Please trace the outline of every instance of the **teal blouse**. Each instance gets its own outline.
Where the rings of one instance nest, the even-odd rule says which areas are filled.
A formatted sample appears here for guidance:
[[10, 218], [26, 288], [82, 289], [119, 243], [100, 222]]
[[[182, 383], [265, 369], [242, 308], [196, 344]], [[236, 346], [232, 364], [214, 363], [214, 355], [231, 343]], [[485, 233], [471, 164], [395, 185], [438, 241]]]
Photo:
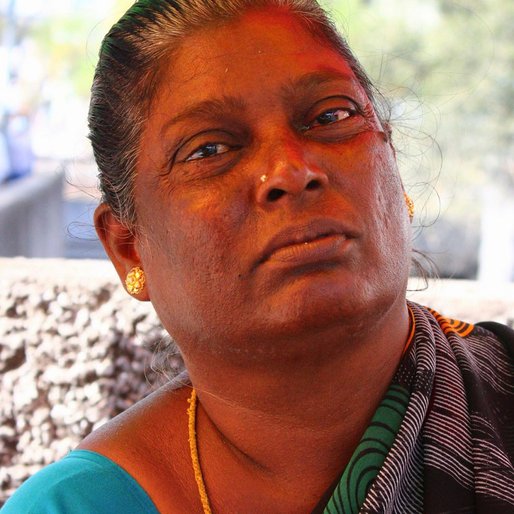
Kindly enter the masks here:
[[[71, 452], [63, 459], [45, 468], [26, 481], [7, 502], [1, 510], [2, 514], [158, 514], [158, 510], [146, 492], [125, 470], [109, 459], [97, 453], [85, 450], [76, 450]], [[351, 514], [358, 513], [367, 493], [396, 437], [409, 400], [409, 391], [393, 383], [376, 412], [339, 481], [324, 511], [325, 514], [340, 512]]]
[[27, 480], [7, 502], [1, 510], [2, 514], [158, 514], [158, 511], [151, 499], [138, 483], [125, 471], [111, 460], [97, 453], [85, 450], [76, 450], [71, 452], [63, 459], [45, 468]]

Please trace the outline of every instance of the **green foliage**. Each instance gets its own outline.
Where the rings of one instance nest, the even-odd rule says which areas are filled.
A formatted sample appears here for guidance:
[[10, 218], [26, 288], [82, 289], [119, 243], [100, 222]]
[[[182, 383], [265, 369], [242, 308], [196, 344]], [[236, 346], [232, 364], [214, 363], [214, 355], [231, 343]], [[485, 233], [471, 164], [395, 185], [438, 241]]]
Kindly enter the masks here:
[[[477, 169], [485, 170], [486, 174], [505, 181], [514, 180], [513, 164], [506, 164], [511, 157], [514, 135], [514, 0], [324, 0], [364, 66], [392, 103], [394, 121], [398, 129], [397, 138], [400, 142], [405, 131], [421, 145], [417, 152], [422, 155], [430, 148], [437, 153], [437, 148], [426, 134], [436, 137], [447, 161], [459, 160], [459, 166], [471, 170], [465, 180], [479, 181]], [[97, 13], [89, 8], [69, 16], [38, 20], [18, 27], [19, 36], [35, 41], [50, 78], [70, 81], [76, 94], [84, 98], [88, 96], [101, 39], [110, 26], [131, 4], [131, 0], [115, 0], [107, 16], [99, 22]], [[406, 160], [415, 182], [427, 180], [419, 171], [425, 166]], [[426, 166], [438, 170], [435, 154]], [[403, 138], [405, 146], [413, 145], [407, 138]], [[416, 152], [408, 147], [405, 154]], [[0, 31], [5, 20], [0, 19]]]
[[67, 80], [71, 83], [76, 94], [83, 96], [88, 94], [91, 76], [91, 64], [85, 56], [86, 41], [78, 39], [77, 35], [87, 34], [87, 20], [77, 16], [75, 17], [64, 17], [42, 20], [34, 24], [31, 28], [31, 36], [36, 43], [41, 56], [46, 62], [46, 69], [48, 77]]
[[472, 207], [454, 193], [465, 187], [475, 192], [488, 180], [514, 188], [514, 77], [514, 1], [507, 0], [326, 0], [324, 4], [333, 10], [336, 20], [348, 37], [350, 45], [372, 77], [394, 106], [393, 124], [396, 128], [395, 140], [399, 143], [399, 157], [407, 185], [422, 184], [419, 189], [426, 189], [424, 184], [437, 182], [441, 171], [445, 179], [436, 185], [439, 195], [431, 212], [451, 208], [456, 216], [463, 214], [478, 219], [479, 212], [475, 201]]
[[[16, 40], [30, 40], [37, 49], [39, 59], [43, 62], [47, 79], [65, 81], [71, 86], [76, 95], [86, 98], [89, 93], [101, 39], [110, 26], [128, 6], [129, 2], [125, 0], [116, 0], [108, 11], [106, 16], [99, 21], [97, 14], [84, 3], [84, 7], [71, 15], [65, 15], [28, 19], [15, 19]], [[0, 16], [0, 35], [4, 32], [6, 19]]]

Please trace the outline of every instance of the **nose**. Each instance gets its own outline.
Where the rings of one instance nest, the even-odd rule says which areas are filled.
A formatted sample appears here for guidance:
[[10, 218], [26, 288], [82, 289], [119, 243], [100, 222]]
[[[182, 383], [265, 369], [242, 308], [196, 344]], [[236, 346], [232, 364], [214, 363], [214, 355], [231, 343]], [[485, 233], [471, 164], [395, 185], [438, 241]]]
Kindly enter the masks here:
[[263, 172], [257, 178], [258, 182], [256, 195], [257, 203], [264, 207], [267, 207], [297, 198], [310, 197], [320, 193], [328, 184], [328, 177], [319, 167], [309, 162], [301, 148], [289, 146], [277, 142], [273, 156], [269, 159], [267, 167], [260, 168]]

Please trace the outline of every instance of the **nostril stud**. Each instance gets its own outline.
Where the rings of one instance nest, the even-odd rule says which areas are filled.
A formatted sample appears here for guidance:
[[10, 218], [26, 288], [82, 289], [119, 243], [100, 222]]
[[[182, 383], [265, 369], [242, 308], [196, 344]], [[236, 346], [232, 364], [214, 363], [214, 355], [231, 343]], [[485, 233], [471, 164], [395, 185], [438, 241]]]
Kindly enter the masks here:
[[286, 192], [280, 189], [274, 188], [269, 191], [267, 195], [267, 200], [271, 202], [273, 202], [281, 198], [285, 193]]

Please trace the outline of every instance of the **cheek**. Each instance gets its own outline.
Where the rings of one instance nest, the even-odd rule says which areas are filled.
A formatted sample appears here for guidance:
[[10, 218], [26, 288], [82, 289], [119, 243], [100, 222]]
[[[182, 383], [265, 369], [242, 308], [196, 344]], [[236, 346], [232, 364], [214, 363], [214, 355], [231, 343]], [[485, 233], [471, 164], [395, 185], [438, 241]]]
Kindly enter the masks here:
[[410, 225], [405, 211], [403, 189], [394, 154], [388, 143], [381, 142], [375, 142], [370, 151], [361, 156], [362, 167], [358, 171], [358, 179], [361, 186], [355, 185], [355, 188], [358, 192], [358, 200], [363, 217], [367, 217], [366, 223], [376, 254], [375, 258], [381, 261], [389, 262], [399, 258], [398, 265], [409, 254], [410, 240]]
[[349, 145], [337, 150], [329, 157], [322, 157], [321, 161], [325, 169], [329, 169], [331, 174], [331, 180], [338, 191], [348, 198], [362, 215], [380, 224], [388, 226], [399, 217], [402, 205], [398, 200], [403, 197], [401, 181], [392, 149], [376, 132], [368, 132], [361, 135], [358, 142], [353, 145]]
[[370, 217], [385, 229], [398, 228], [403, 225], [403, 190], [401, 180], [394, 155], [392, 150], [388, 143], [381, 142], [374, 145], [372, 150], [368, 152], [366, 171], [368, 186], [367, 192], [368, 196], [367, 200], [369, 207]]
[[215, 206], [207, 205], [201, 209], [185, 209], [183, 205], [177, 205], [166, 218], [162, 218], [153, 225], [153, 233], [149, 236], [145, 256], [149, 266], [149, 284], [152, 302], [163, 324], [174, 338], [182, 343], [190, 339], [199, 340], [206, 334], [210, 334], [213, 326], [226, 326], [227, 322], [220, 320], [226, 312], [232, 312], [235, 308], [233, 302], [241, 299], [241, 293], [237, 288], [238, 262], [235, 258], [237, 252], [233, 249], [237, 239], [237, 218], [233, 218], [228, 210], [221, 210]]
[[398, 175], [384, 174], [377, 190], [378, 201], [377, 216], [376, 220], [378, 237], [377, 246], [383, 266], [384, 280], [394, 281], [402, 279], [409, 274], [410, 264], [411, 242], [410, 224], [405, 209], [403, 191]]
[[234, 188], [222, 187], [194, 188], [175, 188], [165, 201], [159, 202], [162, 215], [157, 218], [150, 218], [148, 237], [150, 257], [154, 263], [160, 262], [159, 276], [165, 274], [176, 286], [190, 293], [194, 287], [196, 295], [201, 293], [200, 289], [204, 289], [206, 294], [212, 289], [219, 289], [221, 281], [226, 280], [230, 273], [237, 276], [237, 264], [236, 257], [241, 228], [247, 216], [247, 209], [243, 200], [244, 196]]
[[403, 197], [401, 183], [396, 174], [388, 173], [383, 173], [377, 176], [375, 187], [374, 209], [377, 223], [382, 229], [385, 235], [395, 231], [401, 232], [404, 224], [402, 204], [401, 202]]
[[[368, 233], [371, 238], [368, 242], [368, 251], [370, 267], [368, 273], [370, 280], [378, 287], [388, 290], [396, 291], [406, 281], [410, 267], [410, 225], [405, 210], [402, 184], [393, 155], [383, 154], [374, 155], [372, 162], [373, 171], [370, 182], [367, 213], [369, 217]], [[372, 268], [379, 269], [379, 277], [373, 275]]]

